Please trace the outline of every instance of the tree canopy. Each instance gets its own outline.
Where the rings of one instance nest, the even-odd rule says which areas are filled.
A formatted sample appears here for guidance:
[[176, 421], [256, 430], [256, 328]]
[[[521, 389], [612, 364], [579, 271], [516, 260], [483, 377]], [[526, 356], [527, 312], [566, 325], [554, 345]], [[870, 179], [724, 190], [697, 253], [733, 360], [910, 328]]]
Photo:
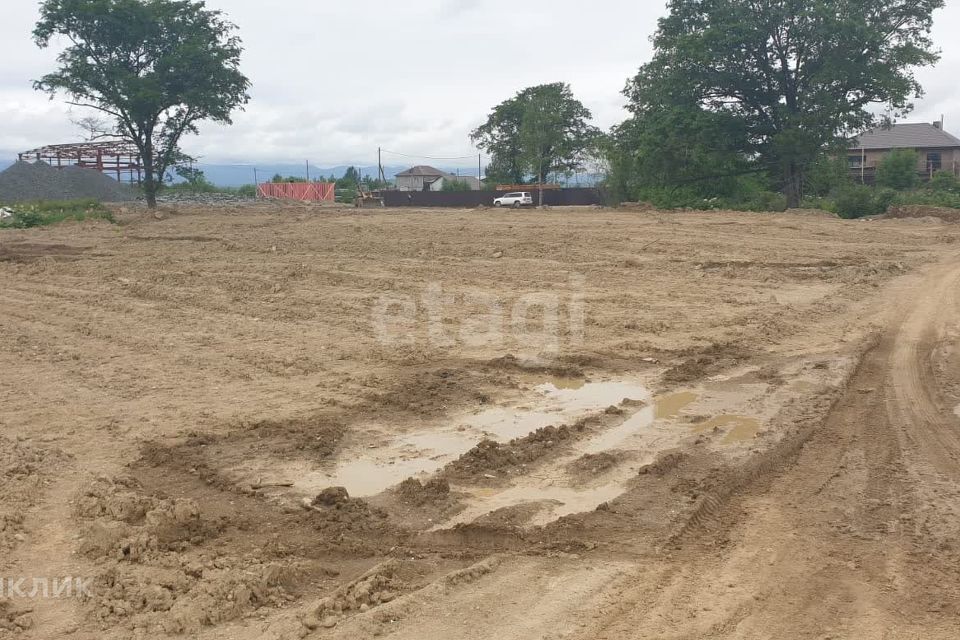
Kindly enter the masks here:
[[[843, 148], [849, 136], [876, 124], [878, 107], [885, 108], [889, 118], [902, 116], [912, 109], [911, 100], [923, 94], [913, 70], [939, 60], [929, 36], [933, 12], [944, 5], [944, 0], [670, 0], [669, 15], [661, 19], [654, 41], [655, 55], [628, 84], [625, 90], [633, 117], [644, 128], [662, 112], [721, 114], [735, 121], [745, 134], [738, 142], [740, 154], [777, 178], [790, 206], [799, 206], [805, 173], [825, 150]], [[696, 146], [700, 134], [694, 131], [688, 141]]]
[[71, 104], [97, 110], [111, 117], [111, 134], [132, 141], [139, 150], [145, 170], [144, 189], [149, 207], [156, 206], [156, 193], [168, 169], [186, 159], [179, 146], [183, 135], [198, 132], [198, 123], [205, 120], [231, 124], [231, 113], [248, 102], [249, 80], [238, 70], [242, 47], [234, 26], [218, 11], [208, 10], [200, 0], [43, 0], [40, 9], [40, 19], [33, 33], [37, 46], [46, 48], [55, 36], [65, 36], [70, 44], [58, 57], [59, 69], [34, 82], [35, 88], [53, 94], [62, 90], [72, 98]]
[[524, 183], [530, 175], [538, 179], [551, 174], [572, 172], [580, 169], [598, 132], [589, 122], [592, 114], [582, 103], [575, 99], [569, 86], [564, 83], [553, 83], [527, 88], [495, 107], [485, 123], [471, 133], [472, 141], [491, 155], [491, 160], [487, 168], [487, 178], [495, 182]]

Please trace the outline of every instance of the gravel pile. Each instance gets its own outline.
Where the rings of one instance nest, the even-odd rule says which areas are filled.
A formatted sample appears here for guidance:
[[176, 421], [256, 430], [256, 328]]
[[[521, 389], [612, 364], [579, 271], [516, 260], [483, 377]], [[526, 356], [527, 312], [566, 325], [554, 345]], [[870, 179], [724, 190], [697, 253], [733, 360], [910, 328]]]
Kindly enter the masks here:
[[36, 163], [18, 162], [0, 174], [0, 203], [11, 203], [46, 200], [95, 199], [102, 202], [123, 202], [137, 199], [135, 190], [95, 170], [73, 167], [58, 169], [41, 162]]

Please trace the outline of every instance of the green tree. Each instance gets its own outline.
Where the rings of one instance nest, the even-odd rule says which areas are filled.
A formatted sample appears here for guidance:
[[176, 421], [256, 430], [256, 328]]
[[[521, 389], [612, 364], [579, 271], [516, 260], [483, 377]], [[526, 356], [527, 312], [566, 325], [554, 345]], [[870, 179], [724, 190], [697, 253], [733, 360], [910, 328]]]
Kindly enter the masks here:
[[913, 69], [935, 63], [939, 58], [930, 39], [933, 11], [944, 6], [942, 0], [669, 0], [669, 15], [661, 19], [654, 39], [655, 55], [629, 82], [625, 91], [631, 112], [642, 117], [663, 109], [698, 109], [730, 115], [740, 120], [748, 135], [741, 151], [746, 157], [758, 159], [778, 180], [791, 208], [800, 204], [805, 173], [825, 149], [841, 144], [845, 137], [876, 124], [876, 105], [884, 106], [893, 118], [911, 111], [910, 99], [923, 93]]
[[846, 149], [839, 149], [832, 153], [828, 152], [823, 154], [811, 165], [806, 174], [805, 191], [807, 195], [818, 197], [826, 197], [839, 190], [844, 189], [851, 184], [851, 173], [847, 158]]
[[550, 174], [574, 172], [580, 169], [598, 132], [589, 122], [591, 112], [574, 97], [568, 84], [554, 83], [527, 88], [495, 107], [486, 122], [471, 133], [471, 140], [492, 157], [486, 171], [488, 180], [520, 184], [532, 175], [537, 181]]
[[934, 174], [926, 186], [928, 190], [937, 192], [960, 193], [960, 180], [952, 171], [944, 170]]
[[458, 192], [473, 191], [468, 181], [457, 179], [445, 179], [441, 189], [443, 192]]
[[248, 102], [249, 80], [238, 70], [242, 46], [233, 26], [219, 11], [207, 10], [201, 0], [44, 0], [40, 7], [40, 18], [33, 33], [36, 44], [45, 49], [56, 36], [64, 36], [70, 44], [58, 57], [59, 69], [34, 82], [34, 88], [52, 94], [61, 91], [70, 96], [72, 105], [93, 108], [111, 117], [116, 135], [138, 146], [145, 172], [143, 187], [148, 207], [156, 207], [156, 194], [168, 169], [185, 160], [179, 142], [186, 133], [198, 134], [198, 123], [205, 120], [230, 124], [232, 112]]
[[643, 192], [653, 189], [682, 189], [701, 198], [730, 197], [738, 190], [740, 176], [756, 171], [756, 165], [740, 151], [746, 143], [747, 132], [739, 119], [730, 114], [710, 111], [698, 108], [681, 108], [677, 107], [635, 115], [614, 128], [606, 143], [604, 152], [608, 161], [608, 184], [618, 199], [639, 199]]
[[206, 178], [204, 171], [189, 165], [176, 166], [174, 170], [178, 177], [182, 179], [186, 185], [192, 189], [200, 191], [209, 190], [215, 186]]
[[918, 173], [919, 159], [917, 151], [906, 149], [898, 149], [893, 151], [880, 161], [877, 168], [876, 179], [877, 186], [884, 187], [900, 191], [910, 190], [916, 188], [921, 180]]

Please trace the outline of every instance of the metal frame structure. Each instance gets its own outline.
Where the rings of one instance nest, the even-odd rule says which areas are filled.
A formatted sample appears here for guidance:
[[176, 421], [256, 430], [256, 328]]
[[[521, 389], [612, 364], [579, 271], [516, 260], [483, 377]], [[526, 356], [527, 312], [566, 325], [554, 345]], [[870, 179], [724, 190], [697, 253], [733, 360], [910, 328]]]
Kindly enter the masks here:
[[27, 162], [44, 162], [56, 168], [62, 168], [73, 166], [97, 170], [116, 178], [119, 182], [123, 182], [125, 177], [129, 183], [141, 184], [143, 177], [143, 168], [140, 156], [136, 146], [126, 141], [114, 140], [110, 141], [54, 145], [47, 146], [24, 152], [19, 154], [19, 160]]

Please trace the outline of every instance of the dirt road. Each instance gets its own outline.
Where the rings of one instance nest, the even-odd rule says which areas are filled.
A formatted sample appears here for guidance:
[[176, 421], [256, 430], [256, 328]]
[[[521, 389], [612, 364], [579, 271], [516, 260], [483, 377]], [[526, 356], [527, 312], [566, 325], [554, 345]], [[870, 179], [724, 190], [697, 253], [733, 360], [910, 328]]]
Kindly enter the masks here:
[[[358, 212], [265, 207], [241, 210], [173, 211], [161, 219], [125, 211], [118, 226], [90, 224], [0, 235], [0, 577], [0, 637], [364, 638], [956, 638], [960, 629], [960, 484], [960, 356], [957, 352], [960, 270], [957, 226], [928, 219], [845, 222], [814, 213], [775, 215], [569, 210], [542, 212]], [[80, 577], [81, 593], [45, 593], [50, 578]]]

